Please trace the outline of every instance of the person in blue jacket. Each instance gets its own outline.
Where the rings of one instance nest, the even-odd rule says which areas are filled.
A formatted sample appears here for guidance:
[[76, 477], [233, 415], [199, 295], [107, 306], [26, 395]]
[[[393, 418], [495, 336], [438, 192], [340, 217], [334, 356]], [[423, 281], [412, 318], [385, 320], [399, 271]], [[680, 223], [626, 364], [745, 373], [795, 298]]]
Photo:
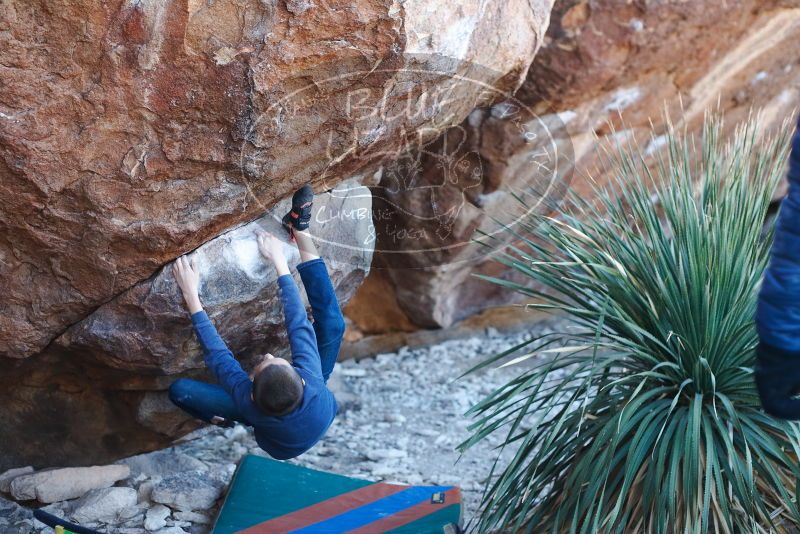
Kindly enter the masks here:
[[789, 193], [782, 202], [776, 223], [774, 243], [771, 252], [770, 262], [766, 270], [760, 292], [756, 318], [759, 341], [756, 357], [755, 376], [758, 390], [764, 410], [775, 417], [791, 420], [800, 419], [800, 400], [794, 397], [800, 393], [800, 121], [793, 137], [788, 173]]
[[224, 426], [231, 426], [236, 422], [253, 427], [257, 444], [274, 458], [283, 460], [297, 457], [315, 445], [327, 431], [337, 412], [336, 400], [326, 384], [336, 362], [345, 327], [341, 311], [324, 262], [318, 255], [308, 230], [314, 193], [308, 185], [294, 194], [292, 208], [283, 221], [299, 249], [301, 261], [297, 268], [306, 290], [314, 321], [312, 325], [308, 318], [297, 286], [290, 272], [281, 241], [270, 233], [258, 232], [257, 237], [259, 249], [264, 258], [270, 261], [276, 270], [291, 354], [292, 362], [267, 354], [250, 376], [245, 372], [219, 335], [203, 309], [198, 295], [199, 271], [185, 256], [178, 259], [173, 266], [173, 273], [185, 299], [197, 337], [204, 351], [205, 362], [219, 383], [213, 384], [182, 378], [172, 384], [168, 393], [172, 402], [197, 419]]

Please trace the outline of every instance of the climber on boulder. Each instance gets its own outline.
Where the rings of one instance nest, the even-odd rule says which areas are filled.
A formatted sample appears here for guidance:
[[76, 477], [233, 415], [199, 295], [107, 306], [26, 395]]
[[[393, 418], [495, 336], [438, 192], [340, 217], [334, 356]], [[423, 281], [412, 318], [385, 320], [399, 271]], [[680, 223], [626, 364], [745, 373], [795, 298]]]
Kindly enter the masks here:
[[276, 269], [292, 358], [292, 362], [267, 354], [248, 376], [220, 337], [199, 301], [199, 271], [185, 256], [178, 259], [173, 267], [175, 277], [182, 291], [197, 336], [204, 351], [206, 365], [217, 378], [219, 385], [182, 378], [173, 383], [169, 391], [172, 402], [194, 417], [220, 426], [232, 426], [235, 421], [253, 427], [256, 440], [260, 447], [276, 459], [289, 459], [300, 455], [316, 444], [326, 432], [337, 412], [336, 400], [326, 384], [336, 362], [344, 331], [344, 320], [325, 264], [318, 254], [308, 230], [314, 191], [307, 185], [294, 194], [291, 211], [283, 218], [283, 223], [300, 252], [301, 262], [297, 267], [310, 303], [314, 322], [309, 321], [297, 286], [290, 272], [281, 240], [266, 232], [258, 232], [257, 239], [260, 252]]

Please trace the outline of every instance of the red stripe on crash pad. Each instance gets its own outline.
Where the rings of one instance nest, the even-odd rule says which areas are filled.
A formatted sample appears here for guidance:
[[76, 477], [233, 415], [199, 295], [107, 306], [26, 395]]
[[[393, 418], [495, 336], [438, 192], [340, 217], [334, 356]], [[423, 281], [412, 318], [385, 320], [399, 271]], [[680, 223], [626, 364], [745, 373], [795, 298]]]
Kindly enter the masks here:
[[311, 525], [338, 515], [344, 512], [378, 500], [406, 489], [409, 486], [396, 485], [381, 483], [375, 483], [284, 515], [253, 526], [241, 531], [240, 534], [262, 534], [283, 533]]
[[445, 499], [443, 503], [435, 504], [427, 501], [406, 509], [364, 526], [357, 529], [348, 531], [348, 534], [381, 534], [393, 529], [400, 527], [423, 517], [439, 511], [448, 506], [460, 503], [460, 492], [459, 488], [452, 488], [445, 493]]

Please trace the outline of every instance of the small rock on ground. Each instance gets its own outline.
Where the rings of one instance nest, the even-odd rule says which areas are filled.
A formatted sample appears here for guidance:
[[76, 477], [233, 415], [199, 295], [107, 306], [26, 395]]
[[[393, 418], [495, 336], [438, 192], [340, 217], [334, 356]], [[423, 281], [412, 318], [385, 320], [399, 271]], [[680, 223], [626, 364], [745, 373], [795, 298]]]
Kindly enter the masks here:
[[223, 492], [224, 486], [220, 481], [211, 477], [205, 471], [192, 471], [171, 475], [165, 478], [152, 489], [151, 498], [154, 501], [182, 511], [206, 510], [212, 507]]
[[157, 504], [147, 511], [144, 523], [144, 528], [149, 531], [156, 531], [166, 527], [167, 525], [166, 519], [171, 515], [171, 510], [166, 506], [159, 504]]
[[25, 467], [10, 469], [0, 474], [0, 492], [9, 493], [11, 484], [14, 479], [20, 476], [35, 472], [33, 466], [27, 466]]
[[120, 518], [124, 518], [124, 511], [137, 505], [137, 494], [134, 489], [125, 487], [113, 487], [92, 490], [75, 503], [70, 516], [78, 524], [102, 522], [111, 524]]

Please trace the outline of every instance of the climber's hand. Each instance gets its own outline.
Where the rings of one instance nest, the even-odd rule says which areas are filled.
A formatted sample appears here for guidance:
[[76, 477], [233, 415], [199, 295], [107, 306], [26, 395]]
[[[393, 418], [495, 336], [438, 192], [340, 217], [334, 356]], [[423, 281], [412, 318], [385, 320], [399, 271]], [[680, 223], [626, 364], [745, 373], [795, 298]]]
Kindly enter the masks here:
[[289, 273], [287, 261], [283, 249], [283, 242], [270, 233], [262, 230], [257, 230], [256, 233], [259, 250], [263, 257], [271, 261], [278, 272], [278, 276]]
[[172, 268], [173, 274], [182, 292], [190, 313], [194, 314], [198, 311], [202, 310], [199, 297], [199, 273], [194, 258], [190, 261], [186, 256], [182, 256], [175, 261]]

